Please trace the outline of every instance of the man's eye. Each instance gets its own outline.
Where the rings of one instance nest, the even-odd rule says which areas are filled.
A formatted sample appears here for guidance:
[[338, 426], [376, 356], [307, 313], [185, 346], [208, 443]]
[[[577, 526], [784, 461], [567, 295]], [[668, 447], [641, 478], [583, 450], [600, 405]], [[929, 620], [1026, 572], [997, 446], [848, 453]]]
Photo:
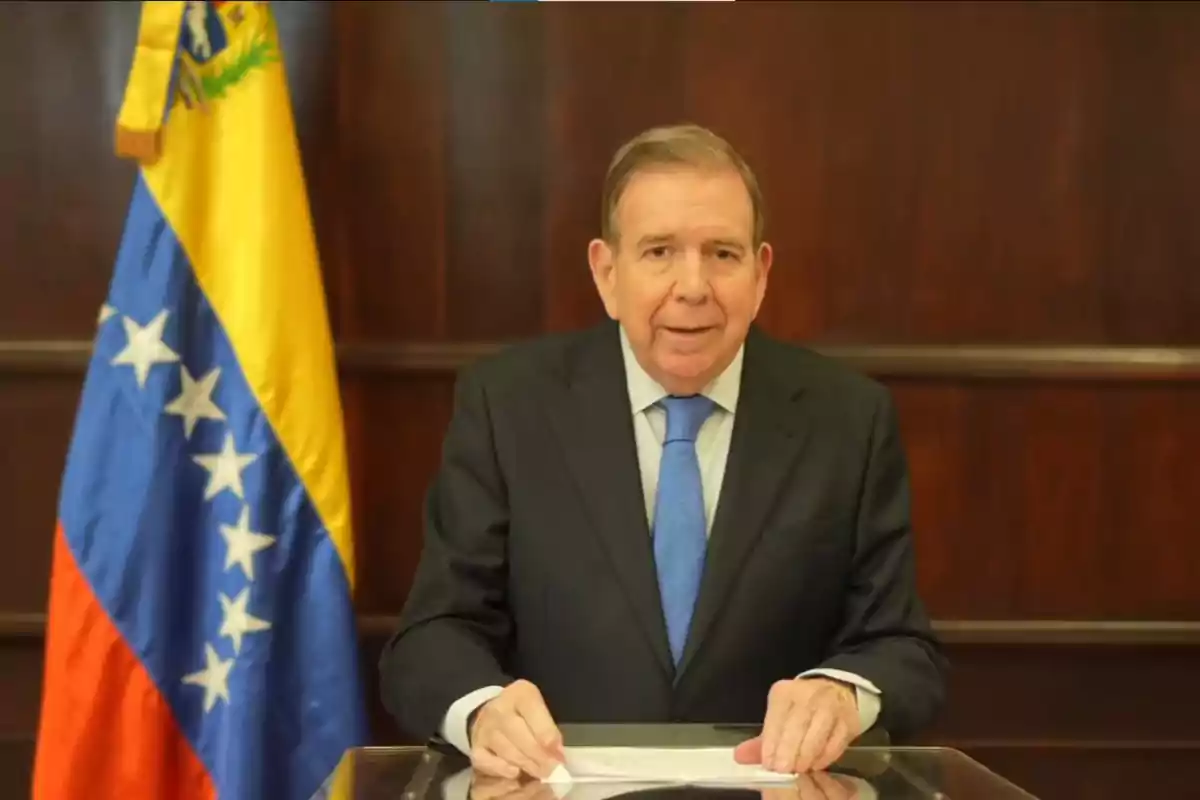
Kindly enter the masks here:
[[651, 258], [662, 258], [667, 256], [669, 252], [669, 247], [665, 246], [658, 246], [650, 248], [646, 251], [646, 255]]
[[738, 256], [737, 252], [729, 249], [719, 249], [717, 252], [718, 259], [723, 260], [737, 260]]

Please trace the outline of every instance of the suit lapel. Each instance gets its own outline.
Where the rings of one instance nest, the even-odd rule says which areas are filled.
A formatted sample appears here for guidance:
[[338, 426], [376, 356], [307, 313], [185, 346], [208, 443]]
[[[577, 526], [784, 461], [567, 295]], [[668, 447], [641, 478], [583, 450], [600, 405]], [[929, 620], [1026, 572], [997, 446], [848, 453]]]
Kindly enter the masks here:
[[585, 506], [640, 625], [662, 667], [669, 674], [674, 671], [662, 613], [650, 533], [646, 519], [632, 417], [617, 326], [607, 324], [585, 337], [566, 369], [566, 388], [550, 406], [550, 417]]
[[800, 376], [784, 374], [773, 362], [770, 351], [771, 343], [753, 330], [747, 340], [741, 388], [723, 484], [710, 537], [700, 591], [689, 634], [676, 678], [677, 682], [699, 651], [748, 556], [760, 537], [777, 495], [804, 443], [806, 431], [796, 402], [802, 390]]

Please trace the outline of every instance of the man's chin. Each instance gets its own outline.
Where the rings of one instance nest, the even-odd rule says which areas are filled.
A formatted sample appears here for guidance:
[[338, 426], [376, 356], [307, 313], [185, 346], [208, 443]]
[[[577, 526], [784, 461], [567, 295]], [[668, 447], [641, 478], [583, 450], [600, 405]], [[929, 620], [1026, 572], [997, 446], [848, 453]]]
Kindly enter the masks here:
[[664, 387], [673, 394], [696, 394], [716, 377], [714, 373], [715, 356], [710, 353], [683, 353], [674, 352], [662, 354], [657, 360]]

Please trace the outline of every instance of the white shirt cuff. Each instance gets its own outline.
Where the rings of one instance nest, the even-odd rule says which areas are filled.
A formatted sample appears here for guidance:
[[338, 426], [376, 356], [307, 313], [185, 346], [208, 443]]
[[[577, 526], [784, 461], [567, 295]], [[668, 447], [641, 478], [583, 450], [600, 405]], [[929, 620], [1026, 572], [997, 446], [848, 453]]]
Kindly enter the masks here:
[[486, 686], [466, 694], [451, 705], [445, 716], [439, 734], [449, 743], [465, 755], [470, 755], [471, 746], [469, 740], [468, 719], [475, 710], [501, 693], [503, 688], [499, 686]]
[[881, 693], [877, 686], [870, 681], [856, 674], [836, 669], [813, 669], [800, 674], [797, 678], [816, 677], [825, 677], [854, 686], [860, 722], [860, 734], [864, 733], [873, 727], [879, 716], [881, 705]]

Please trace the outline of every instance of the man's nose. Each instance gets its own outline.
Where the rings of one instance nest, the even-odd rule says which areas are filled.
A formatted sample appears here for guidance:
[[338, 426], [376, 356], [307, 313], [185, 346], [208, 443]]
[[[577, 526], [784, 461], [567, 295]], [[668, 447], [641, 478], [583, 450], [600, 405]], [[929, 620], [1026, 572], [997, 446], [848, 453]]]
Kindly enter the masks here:
[[689, 250], [684, 252], [676, 265], [675, 293], [679, 298], [692, 302], [701, 302], [707, 298], [710, 292], [710, 288], [702, 255], [696, 251]]

